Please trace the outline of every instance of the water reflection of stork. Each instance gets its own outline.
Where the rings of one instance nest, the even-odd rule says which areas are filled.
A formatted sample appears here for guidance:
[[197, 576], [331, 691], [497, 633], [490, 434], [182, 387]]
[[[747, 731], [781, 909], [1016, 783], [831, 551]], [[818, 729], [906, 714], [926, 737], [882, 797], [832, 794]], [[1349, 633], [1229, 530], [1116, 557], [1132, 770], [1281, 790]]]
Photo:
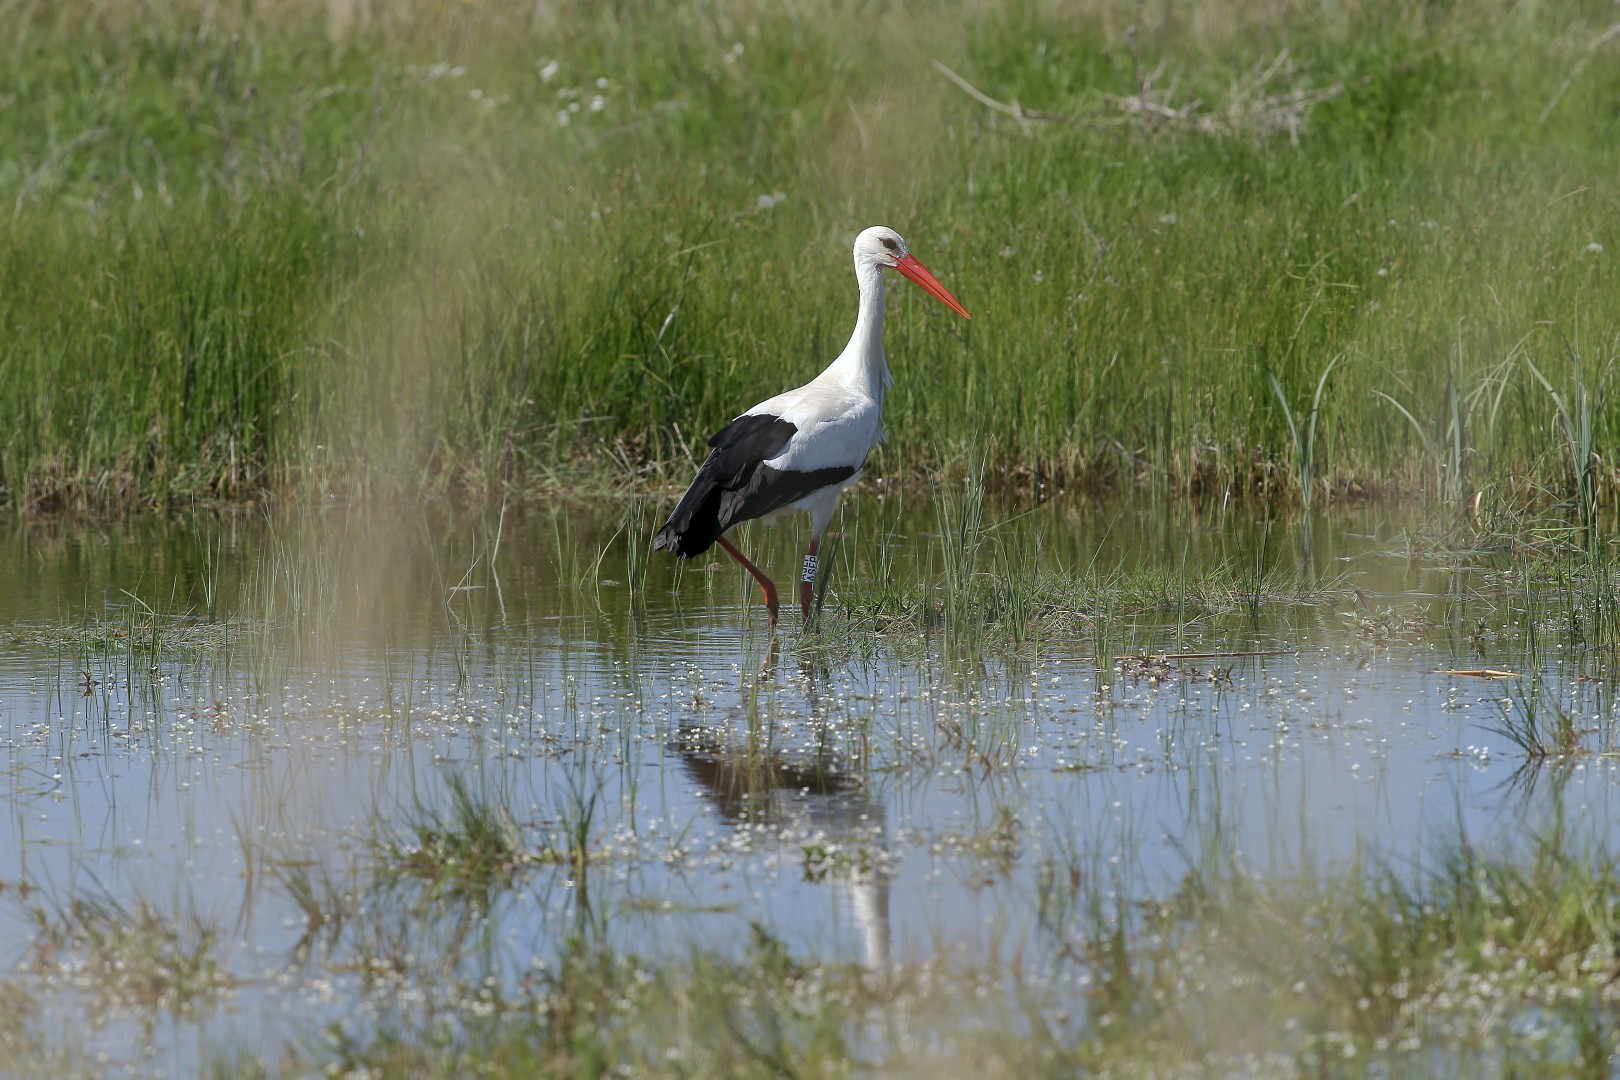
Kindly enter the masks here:
[[768, 827], [761, 834], [779, 837], [793, 860], [809, 859], [804, 846], [812, 837], [823, 836], [825, 847], [858, 854], [824, 863], [806, 862], [807, 870], [822, 877], [846, 896], [862, 937], [864, 961], [869, 968], [884, 969], [891, 964], [891, 938], [889, 880], [884, 864], [888, 844], [883, 806], [872, 798], [857, 775], [835, 759], [825, 757], [794, 763], [773, 750], [735, 741], [725, 729], [683, 724], [671, 744], [687, 772], [711, 799], [722, 820], [730, 826]]

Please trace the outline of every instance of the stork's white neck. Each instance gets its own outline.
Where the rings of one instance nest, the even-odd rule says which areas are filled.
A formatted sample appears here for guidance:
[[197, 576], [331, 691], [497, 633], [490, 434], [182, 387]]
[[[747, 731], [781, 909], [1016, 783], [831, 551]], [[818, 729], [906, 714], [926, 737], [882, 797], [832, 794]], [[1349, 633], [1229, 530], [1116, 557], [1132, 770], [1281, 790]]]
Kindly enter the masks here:
[[856, 273], [859, 289], [859, 310], [855, 327], [845, 351], [827, 368], [827, 373], [865, 392], [881, 405], [884, 390], [891, 381], [882, 345], [884, 310], [884, 285], [881, 266], [856, 259]]

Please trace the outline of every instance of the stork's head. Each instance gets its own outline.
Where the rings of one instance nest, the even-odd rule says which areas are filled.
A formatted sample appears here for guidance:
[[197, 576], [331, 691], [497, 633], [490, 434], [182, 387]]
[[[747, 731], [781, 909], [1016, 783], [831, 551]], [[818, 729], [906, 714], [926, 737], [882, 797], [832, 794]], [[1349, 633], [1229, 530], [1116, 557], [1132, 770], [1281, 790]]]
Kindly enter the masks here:
[[867, 266], [896, 270], [965, 318], [972, 318], [966, 310], [910, 252], [903, 238], [892, 229], [882, 226], [873, 226], [862, 231], [856, 238], [854, 245], [854, 257], [858, 269]]

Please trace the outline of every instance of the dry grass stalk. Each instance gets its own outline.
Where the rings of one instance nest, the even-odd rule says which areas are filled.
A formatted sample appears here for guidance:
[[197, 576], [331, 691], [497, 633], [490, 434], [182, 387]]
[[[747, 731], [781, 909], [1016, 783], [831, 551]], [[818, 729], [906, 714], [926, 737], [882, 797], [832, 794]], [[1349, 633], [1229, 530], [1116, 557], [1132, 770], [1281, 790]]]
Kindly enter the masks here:
[[1285, 48], [1267, 63], [1257, 66], [1249, 77], [1235, 86], [1228, 101], [1216, 110], [1205, 110], [1202, 100], [1195, 98], [1181, 105], [1175, 105], [1176, 81], [1162, 93], [1154, 87], [1165, 71], [1163, 65], [1141, 76], [1139, 92], [1129, 95], [1102, 94], [1102, 100], [1111, 107], [1107, 114], [1074, 116], [1025, 108], [1019, 102], [1004, 103], [980, 91], [956, 72], [936, 59], [933, 65], [956, 86], [992, 111], [1013, 117], [1028, 134], [1034, 121], [1102, 125], [1134, 122], [1219, 136], [1267, 136], [1287, 131], [1291, 143], [1297, 143], [1310, 108], [1343, 95], [1346, 87], [1342, 81], [1323, 87], [1266, 92], [1271, 85], [1294, 72], [1289, 53]]

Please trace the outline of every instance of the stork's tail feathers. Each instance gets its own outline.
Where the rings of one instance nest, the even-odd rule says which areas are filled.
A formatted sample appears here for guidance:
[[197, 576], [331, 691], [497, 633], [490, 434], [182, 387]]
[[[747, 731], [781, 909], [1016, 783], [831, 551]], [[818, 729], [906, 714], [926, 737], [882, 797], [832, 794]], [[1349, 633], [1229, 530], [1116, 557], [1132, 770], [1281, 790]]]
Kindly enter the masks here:
[[730, 526], [755, 514], [737, 513], [743, 508], [740, 499], [724, 500], [728, 491], [754, 473], [763, 461], [772, 458], [784, 448], [797, 429], [793, 423], [772, 415], [748, 413], [733, 420], [708, 441], [711, 451], [667, 522], [654, 537], [653, 548], [672, 552], [686, 560], [707, 551]]
[[704, 483], [704, 477], [700, 476], [683, 498], [664, 526], [656, 534], [653, 541], [654, 550], [669, 550], [682, 559], [690, 559], [708, 550], [723, 532], [719, 519], [720, 489], [711, 482]]

